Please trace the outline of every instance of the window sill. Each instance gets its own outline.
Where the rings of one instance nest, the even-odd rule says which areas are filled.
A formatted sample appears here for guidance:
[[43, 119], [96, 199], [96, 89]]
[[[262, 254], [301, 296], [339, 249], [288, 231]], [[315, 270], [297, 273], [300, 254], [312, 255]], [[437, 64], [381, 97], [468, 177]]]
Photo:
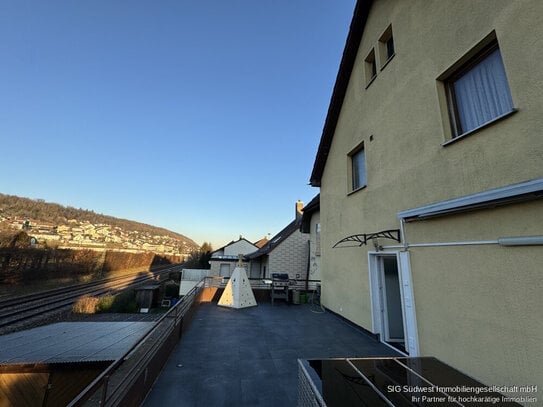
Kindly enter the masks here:
[[362, 190], [366, 188], [368, 186], [366, 185], [368, 184], [364, 185], [358, 188], [351, 191], [346, 195], [349, 196], [356, 193], [357, 192]]
[[381, 66], [380, 71], [383, 71], [385, 68], [394, 57], [395, 55], [395, 53], [393, 53], [384, 63], [382, 67]]
[[512, 115], [518, 111], [518, 109], [513, 108], [511, 111], [504, 114], [495, 118], [490, 121], [483, 124], [469, 131], [459, 135], [443, 143], [442, 144], [443, 148], [447, 146], [463, 139], [469, 136], [502, 120]]
[[365, 89], [369, 89], [367, 88], [374, 82], [377, 77], [377, 75], [374, 75], [367, 83], [365, 87]]

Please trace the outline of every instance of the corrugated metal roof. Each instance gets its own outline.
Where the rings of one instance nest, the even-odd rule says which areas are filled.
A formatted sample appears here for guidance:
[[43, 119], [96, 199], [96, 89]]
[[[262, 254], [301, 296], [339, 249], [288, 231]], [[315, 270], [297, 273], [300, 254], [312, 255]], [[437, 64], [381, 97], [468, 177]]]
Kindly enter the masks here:
[[153, 322], [62, 322], [1, 336], [0, 337], [0, 363], [4, 364], [25, 363], [55, 363], [114, 360], [126, 353], [143, 335], [152, 328]]

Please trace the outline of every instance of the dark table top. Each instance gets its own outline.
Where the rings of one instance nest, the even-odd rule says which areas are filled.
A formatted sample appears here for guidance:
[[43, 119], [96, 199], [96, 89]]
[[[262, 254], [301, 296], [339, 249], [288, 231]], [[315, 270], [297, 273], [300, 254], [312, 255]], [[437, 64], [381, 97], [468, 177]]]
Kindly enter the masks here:
[[499, 406], [520, 406], [502, 395], [503, 386], [487, 386], [433, 357], [396, 357], [392, 358], [369, 358], [306, 360], [302, 363], [328, 407], [369, 406]]

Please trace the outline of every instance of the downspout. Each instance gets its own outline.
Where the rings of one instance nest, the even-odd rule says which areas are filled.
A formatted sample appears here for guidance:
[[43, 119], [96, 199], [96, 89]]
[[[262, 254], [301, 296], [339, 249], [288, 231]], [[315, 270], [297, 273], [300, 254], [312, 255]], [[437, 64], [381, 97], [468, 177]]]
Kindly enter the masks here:
[[408, 249], [408, 244], [406, 239], [405, 226], [405, 222], [404, 218], [400, 218], [400, 232], [402, 245], [402, 249], [403, 251], [407, 251]]
[[306, 274], [305, 289], [308, 290], [309, 284], [310, 265], [311, 253], [311, 249], [310, 251], [311, 245], [310, 239], [309, 238], [307, 242], [308, 252], [307, 261]]

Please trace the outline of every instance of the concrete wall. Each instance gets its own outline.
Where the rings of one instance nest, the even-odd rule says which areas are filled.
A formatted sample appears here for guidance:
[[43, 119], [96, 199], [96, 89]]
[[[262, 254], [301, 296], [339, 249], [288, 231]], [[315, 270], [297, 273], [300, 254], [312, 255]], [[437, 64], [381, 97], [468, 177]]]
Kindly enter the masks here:
[[[331, 247], [345, 236], [400, 228], [396, 215], [399, 211], [541, 177], [543, 157], [543, 112], [543, 46], [543, 2], [536, 0], [515, 1], [404, 1], [380, 0], [371, 9], [321, 182], [322, 265], [322, 298], [325, 306], [364, 327], [373, 331], [368, 262], [368, 247], [339, 249]], [[543, 379], [540, 367], [543, 363], [540, 343], [543, 315], [541, 264], [543, 259], [542, 247], [506, 247], [492, 246], [457, 246], [409, 249], [421, 355], [433, 355], [488, 384], [542, 384]], [[451, 144], [443, 145], [451, 136], [443, 83], [437, 80], [493, 31], [497, 36], [516, 113]], [[543, 204], [539, 201], [407, 224], [406, 235], [409, 243], [488, 239], [506, 236], [543, 234]], [[384, 67], [379, 64], [377, 78], [366, 88], [364, 60], [388, 26], [392, 25], [396, 54]], [[367, 188], [350, 192], [349, 153], [362, 143], [366, 154]]]

